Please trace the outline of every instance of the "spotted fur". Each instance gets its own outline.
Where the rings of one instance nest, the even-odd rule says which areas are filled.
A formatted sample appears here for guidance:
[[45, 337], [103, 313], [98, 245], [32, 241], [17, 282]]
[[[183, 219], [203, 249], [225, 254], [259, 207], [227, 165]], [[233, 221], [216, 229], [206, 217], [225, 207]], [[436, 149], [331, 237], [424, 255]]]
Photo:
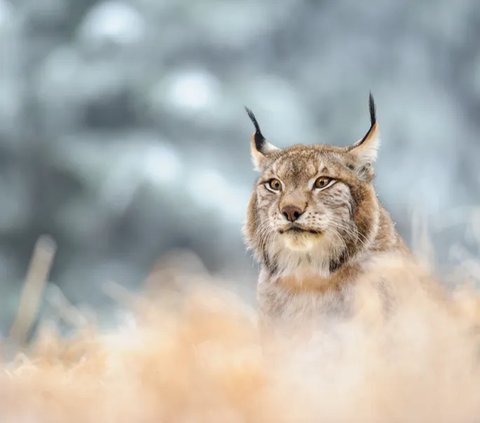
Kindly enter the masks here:
[[[365, 136], [358, 142], [349, 147], [338, 147], [327, 145], [296, 145], [283, 149], [278, 149], [263, 138], [259, 143], [260, 128], [253, 113], [248, 111], [256, 129], [251, 145], [253, 162], [260, 173], [249, 202], [246, 221], [244, 230], [247, 244], [261, 265], [261, 271], [258, 288], [260, 307], [267, 314], [280, 314], [286, 310], [305, 310], [305, 304], [325, 304], [329, 298], [336, 298], [335, 305], [340, 301], [346, 287], [366, 272], [366, 264], [380, 254], [389, 253], [409, 254], [407, 249], [394, 227], [392, 220], [377, 198], [373, 183], [375, 161], [379, 144], [378, 127], [375, 116], [375, 107], [371, 96], [370, 101], [371, 126]], [[324, 189], [315, 189], [315, 182], [320, 176], [333, 183]], [[293, 222], [289, 221], [286, 207], [293, 207], [302, 214]], [[268, 185], [271, 180], [281, 181], [281, 190], [275, 191]], [[303, 304], [297, 307], [291, 305], [295, 301]]]

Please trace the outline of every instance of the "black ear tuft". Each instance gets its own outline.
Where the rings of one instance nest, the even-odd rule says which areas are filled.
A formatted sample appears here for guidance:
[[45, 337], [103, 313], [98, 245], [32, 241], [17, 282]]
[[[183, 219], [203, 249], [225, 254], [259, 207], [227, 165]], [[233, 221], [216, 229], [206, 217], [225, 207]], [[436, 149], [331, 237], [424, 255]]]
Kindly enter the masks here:
[[371, 134], [375, 124], [376, 124], [376, 109], [374, 100], [373, 96], [370, 91], [369, 98], [369, 106], [371, 125], [368, 131], [362, 139], [355, 144], [351, 148], [361, 145], [364, 141], [368, 139]]
[[261, 132], [259, 125], [256, 118], [254, 114], [249, 108], [245, 106], [245, 109], [255, 128], [254, 141], [255, 139], [255, 146], [258, 151], [261, 152], [264, 147], [266, 142], [265, 138]]
[[376, 122], [376, 111], [374, 99], [372, 94], [370, 91], [369, 98], [369, 106], [370, 114], [371, 126], [373, 126]]

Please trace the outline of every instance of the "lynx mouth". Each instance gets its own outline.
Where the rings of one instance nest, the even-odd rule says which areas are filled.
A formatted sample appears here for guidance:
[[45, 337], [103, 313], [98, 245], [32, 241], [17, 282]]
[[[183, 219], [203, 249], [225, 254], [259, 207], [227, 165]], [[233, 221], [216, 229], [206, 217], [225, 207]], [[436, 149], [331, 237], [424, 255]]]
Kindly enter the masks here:
[[309, 234], [318, 235], [322, 233], [321, 231], [313, 229], [307, 228], [297, 225], [291, 225], [291, 226], [284, 228], [280, 229], [279, 232], [281, 234], [289, 233], [296, 234], [294, 233], [301, 234]]

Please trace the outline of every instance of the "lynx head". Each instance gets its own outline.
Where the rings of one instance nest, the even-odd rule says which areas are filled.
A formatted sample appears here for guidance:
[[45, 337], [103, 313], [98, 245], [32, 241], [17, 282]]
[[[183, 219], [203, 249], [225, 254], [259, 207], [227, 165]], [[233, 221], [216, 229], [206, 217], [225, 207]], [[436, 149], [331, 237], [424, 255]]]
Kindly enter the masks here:
[[369, 99], [371, 126], [363, 138], [349, 147], [338, 147], [327, 145], [295, 145], [281, 150], [265, 140], [253, 112], [246, 110], [255, 127], [251, 143], [252, 157], [255, 167], [261, 173], [249, 202], [245, 232], [247, 243], [270, 273], [281, 274], [293, 273], [302, 266], [326, 276], [369, 247], [378, 230], [379, 208], [372, 182], [374, 174], [373, 168], [379, 143], [374, 101], [371, 94]]

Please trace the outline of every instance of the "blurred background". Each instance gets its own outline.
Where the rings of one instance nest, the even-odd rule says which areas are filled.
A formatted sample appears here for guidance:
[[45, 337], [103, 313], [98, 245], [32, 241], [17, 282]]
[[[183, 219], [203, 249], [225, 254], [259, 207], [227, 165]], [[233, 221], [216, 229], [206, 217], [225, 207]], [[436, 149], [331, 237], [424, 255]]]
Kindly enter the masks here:
[[175, 249], [192, 250], [209, 271], [225, 278], [246, 295], [253, 293], [257, 269], [243, 245], [241, 229], [249, 193], [256, 176], [250, 160], [248, 143], [253, 129], [242, 107], [247, 104], [256, 114], [265, 135], [278, 146], [301, 143], [353, 144], [369, 127], [367, 100], [370, 89], [375, 96], [383, 142], [377, 166], [377, 189], [405, 238], [414, 244], [412, 233], [423, 233], [427, 221], [439, 264], [478, 257], [480, 182], [480, 3], [474, 0], [400, 1], [359, 1], [307, 0], [127, 0], [123, 1], [69, 0], [0, 0], [0, 333], [7, 331], [17, 307], [18, 298], [35, 242], [41, 234], [49, 234], [59, 246], [51, 272], [49, 289], [58, 289], [76, 306], [108, 310], [112, 302], [100, 287], [111, 280], [130, 289], [139, 288], [159, 258]]

